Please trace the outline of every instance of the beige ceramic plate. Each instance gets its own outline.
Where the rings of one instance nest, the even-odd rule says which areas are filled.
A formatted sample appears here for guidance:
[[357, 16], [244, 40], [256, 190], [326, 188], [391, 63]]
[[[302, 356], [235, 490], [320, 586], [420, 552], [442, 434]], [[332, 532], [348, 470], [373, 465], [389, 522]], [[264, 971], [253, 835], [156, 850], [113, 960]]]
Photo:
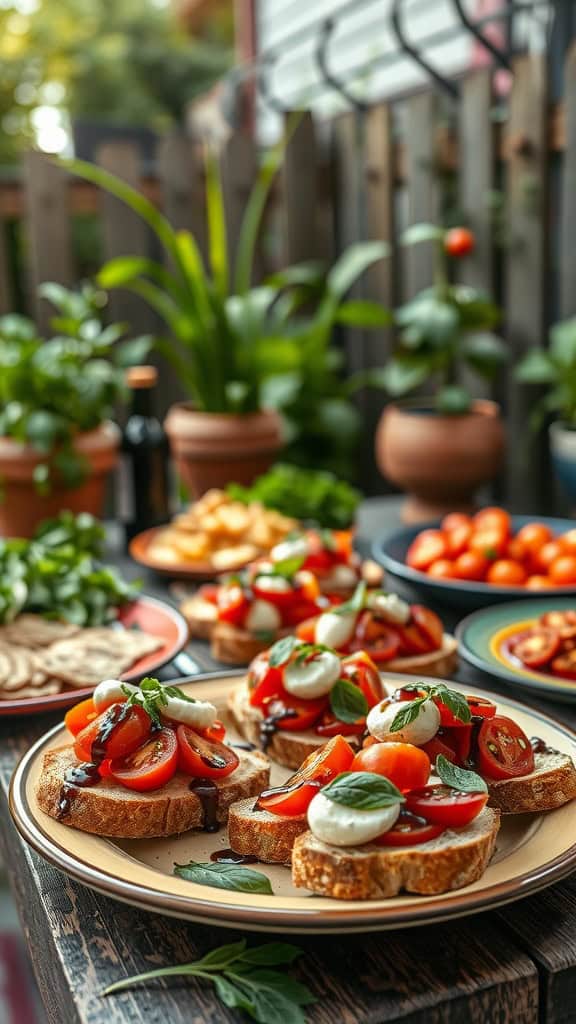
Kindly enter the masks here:
[[[292, 886], [288, 868], [258, 865], [271, 879], [274, 896], [253, 895], [203, 887], [172, 876], [173, 864], [208, 860], [211, 852], [228, 845], [225, 831], [215, 835], [189, 832], [179, 837], [156, 840], [113, 841], [78, 832], [48, 817], [38, 807], [34, 794], [44, 751], [67, 742], [65, 729], [58, 727], [37, 742], [20, 763], [13, 777], [10, 798], [11, 813], [21, 834], [43, 857], [73, 878], [102, 893], [145, 909], [199, 922], [252, 930], [288, 933], [319, 932], [358, 932], [427, 924], [491, 908], [528, 895], [566, 876], [576, 865], [576, 802], [543, 816], [511, 816], [504, 818], [494, 858], [481, 880], [461, 890], [435, 897], [408, 895], [388, 900], [344, 901], [318, 897]], [[541, 736], [547, 743], [576, 757], [576, 736], [564, 726], [509, 699], [475, 689], [475, 693], [497, 701], [503, 713], [514, 717], [528, 734]], [[217, 703], [220, 717], [227, 721], [231, 741], [235, 738], [226, 710], [226, 696], [237, 678], [229, 674], [185, 684], [191, 694]], [[273, 780], [277, 783], [289, 773], [275, 769]], [[405, 684], [406, 675], [397, 681]]]

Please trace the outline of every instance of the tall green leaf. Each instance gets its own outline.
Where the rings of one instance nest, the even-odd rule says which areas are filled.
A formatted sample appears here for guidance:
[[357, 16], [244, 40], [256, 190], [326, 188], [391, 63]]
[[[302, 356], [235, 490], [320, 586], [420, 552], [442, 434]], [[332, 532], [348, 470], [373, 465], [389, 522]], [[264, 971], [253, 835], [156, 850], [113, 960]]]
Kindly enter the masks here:
[[209, 258], [215, 285], [224, 298], [228, 292], [228, 245], [225, 216], [225, 211], [221, 177], [217, 155], [212, 151], [208, 151], [206, 157], [206, 200], [208, 227]]
[[327, 287], [330, 294], [339, 301], [362, 274], [374, 263], [386, 257], [390, 251], [387, 243], [382, 241], [371, 241], [353, 244], [339, 258], [330, 271], [327, 277]]

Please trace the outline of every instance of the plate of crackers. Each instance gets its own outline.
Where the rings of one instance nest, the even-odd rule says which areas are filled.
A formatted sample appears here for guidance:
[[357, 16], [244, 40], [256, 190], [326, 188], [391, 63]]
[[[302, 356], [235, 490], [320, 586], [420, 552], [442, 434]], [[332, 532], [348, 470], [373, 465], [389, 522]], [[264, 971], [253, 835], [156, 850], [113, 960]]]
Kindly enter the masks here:
[[102, 678], [120, 678], [126, 681], [135, 680], [155, 671], [172, 660], [184, 647], [188, 638], [188, 628], [182, 615], [167, 603], [148, 596], [141, 596], [134, 601], [121, 607], [115, 620], [108, 625], [83, 627], [65, 621], [45, 618], [41, 615], [24, 612], [0, 628], [0, 716], [35, 713], [67, 707], [88, 696]]
[[211, 579], [221, 573], [237, 571], [258, 558], [268, 554], [271, 549], [299, 527], [299, 522], [257, 502], [244, 503], [234, 499], [223, 490], [212, 489], [166, 525], [144, 531], [132, 539], [129, 550], [133, 559], [140, 564], [172, 578], [200, 580]]

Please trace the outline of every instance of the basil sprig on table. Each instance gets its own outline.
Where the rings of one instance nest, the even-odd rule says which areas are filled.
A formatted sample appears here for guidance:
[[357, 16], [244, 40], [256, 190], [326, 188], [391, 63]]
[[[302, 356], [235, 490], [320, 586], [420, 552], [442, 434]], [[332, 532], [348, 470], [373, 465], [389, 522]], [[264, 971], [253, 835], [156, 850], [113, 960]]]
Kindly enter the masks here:
[[302, 1007], [316, 1001], [309, 988], [287, 973], [272, 968], [289, 966], [304, 952], [300, 948], [284, 942], [273, 942], [247, 949], [246, 939], [214, 949], [199, 960], [177, 966], [157, 969], [127, 978], [109, 986], [100, 995], [106, 996], [158, 978], [185, 976], [200, 978], [212, 983], [220, 1000], [228, 1007], [242, 1010], [260, 1024], [306, 1024]]
[[209, 862], [205, 863], [190, 861], [187, 865], [174, 864], [174, 872], [177, 876], [200, 885], [255, 894], [273, 895], [273, 892], [269, 878], [261, 872], [236, 865], [229, 865]]
[[340, 774], [322, 789], [322, 795], [337, 804], [361, 810], [374, 810], [386, 808], [405, 802], [404, 796], [386, 777], [372, 772], [354, 772], [348, 771]]
[[369, 711], [367, 699], [357, 685], [345, 679], [338, 679], [330, 692], [330, 704], [332, 712], [336, 718], [343, 722], [352, 724], [365, 717]]
[[391, 724], [389, 732], [399, 732], [417, 718], [423, 704], [428, 700], [435, 698], [447, 707], [458, 720], [465, 724], [471, 722], [471, 711], [465, 696], [459, 692], [448, 688], [443, 682], [432, 685], [421, 683], [403, 685], [402, 690], [413, 690], [418, 695], [411, 701], [405, 702], [405, 706], [400, 709]]
[[444, 755], [440, 754], [436, 760], [435, 771], [443, 783], [451, 788], [463, 792], [488, 792], [488, 787], [484, 779], [476, 773], [462, 768], [449, 761]]
[[192, 704], [198, 702], [193, 698], [187, 695], [179, 687], [161, 684], [158, 679], [151, 677], [146, 677], [139, 684], [139, 689], [133, 690], [126, 685], [122, 685], [122, 690], [127, 699], [127, 704], [138, 704], [146, 711], [154, 723], [159, 725], [162, 709], [168, 705], [168, 697], [177, 698]]

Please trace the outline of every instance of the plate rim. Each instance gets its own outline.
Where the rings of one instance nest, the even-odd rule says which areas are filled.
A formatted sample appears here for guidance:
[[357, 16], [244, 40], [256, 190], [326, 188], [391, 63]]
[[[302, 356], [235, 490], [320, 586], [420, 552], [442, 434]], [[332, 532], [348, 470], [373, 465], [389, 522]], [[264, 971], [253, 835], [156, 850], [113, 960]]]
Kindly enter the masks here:
[[[84, 687], [77, 690], [64, 690], [59, 694], [0, 701], [0, 718], [19, 715], [24, 716], [61, 710], [92, 694], [94, 687]], [[140, 603], [160, 609], [171, 618], [178, 628], [178, 634], [173, 646], [165, 656], [161, 656], [158, 661], [149, 671], [154, 672], [171, 662], [186, 646], [189, 636], [189, 628], [185, 618], [179, 610], [164, 599], [143, 593], [127, 606], [132, 607]], [[140, 673], [127, 670], [121, 677], [127, 682], [139, 677]]]
[[[147, 556], [147, 550], [154, 535], [170, 526], [170, 522], [151, 527], [137, 534], [130, 540], [128, 549], [131, 557], [136, 563], [161, 575], [173, 578], [188, 579], [201, 582], [215, 579], [225, 571], [238, 571], [244, 568], [249, 562], [244, 563], [233, 570], [217, 570], [209, 561], [190, 563], [181, 562], [169, 565]], [[137, 550], [139, 544], [145, 543], [144, 558], [141, 552]]]
[[[371, 555], [385, 570], [415, 586], [425, 586], [448, 595], [461, 593], [476, 594], [482, 598], [491, 596], [495, 598], [504, 597], [521, 599], [527, 592], [525, 587], [491, 585], [481, 581], [455, 580], [444, 580], [432, 577], [411, 567], [397, 559], [384, 550], [384, 544], [400, 537], [410, 531], [439, 528], [441, 520], [437, 518], [417, 524], [406, 524], [382, 534], [371, 543]], [[565, 597], [576, 594], [576, 584], [572, 587], [559, 587], [546, 590], [546, 596], [557, 597]], [[541, 516], [538, 521], [546, 524], [561, 523], [573, 525], [573, 520], [561, 517]], [[535, 521], [533, 516], [517, 514], [512, 515], [512, 519], [522, 519], [528, 521]], [[532, 592], [536, 595], [542, 592]]]
[[[543, 697], [560, 699], [566, 702], [576, 702], [576, 683], [573, 693], [555, 685], [553, 675], [539, 678], [535, 675], [515, 673], [505, 664], [497, 667], [490, 664], [467, 645], [466, 632], [477, 618], [485, 614], [514, 607], [525, 607], [527, 611], [536, 601], [541, 601], [557, 603], [559, 599], [553, 592], [550, 598], [547, 591], [545, 596], [541, 594], [522, 600], [504, 602], [473, 610], [456, 625], [454, 632], [458, 645], [459, 654], [471, 665], [492, 678], [505, 680], [514, 686], [534, 691]], [[574, 602], [573, 598], [563, 593], [564, 600]]]
[[[245, 926], [250, 930], [298, 933], [340, 933], [390, 930], [395, 928], [423, 926], [492, 909], [535, 893], [572, 873], [576, 860], [576, 840], [562, 854], [511, 881], [500, 882], [463, 899], [459, 889], [435, 907], [421, 896], [412, 908], [395, 909], [387, 913], [385, 907], [374, 910], [373, 901], [367, 900], [365, 909], [348, 911], [345, 904], [339, 909], [272, 909], [213, 902], [209, 899], [172, 894], [122, 879], [73, 855], [47, 835], [35, 818], [26, 798], [26, 783], [31, 766], [44, 747], [64, 727], [59, 723], [39, 738], [20, 760], [11, 778], [9, 792], [9, 808], [14, 823], [22, 838], [49, 863], [82, 884], [106, 896], [145, 910], [199, 923], [234, 928]], [[554, 716], [509, 697], [492, 693], [488, 690], [483, 692], [550, 724], [576, 744], [576, 732]], [[180, 684], [224, 680], [244, 673], [219, 670], [177, 680]]]

